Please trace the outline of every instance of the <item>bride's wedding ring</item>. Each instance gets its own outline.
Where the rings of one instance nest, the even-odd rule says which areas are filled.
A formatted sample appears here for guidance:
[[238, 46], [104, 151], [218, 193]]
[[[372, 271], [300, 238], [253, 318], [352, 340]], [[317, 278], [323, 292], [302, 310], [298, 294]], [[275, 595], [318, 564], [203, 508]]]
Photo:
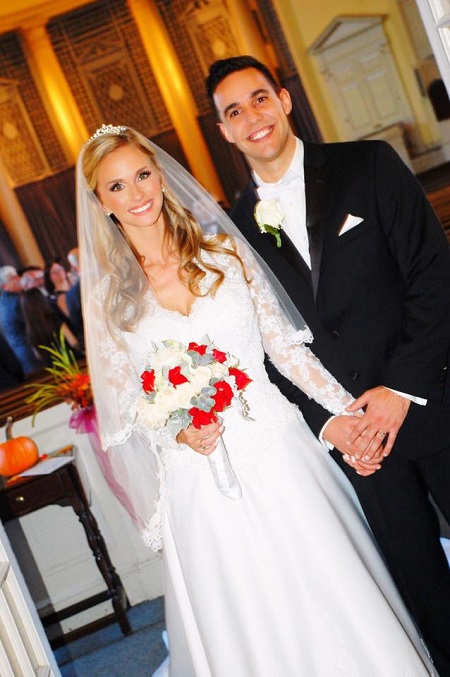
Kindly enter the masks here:
[[380, 437], [385, 437], [387, 433], [382, 431], [378, 431], [378, 435], [382, 436]]

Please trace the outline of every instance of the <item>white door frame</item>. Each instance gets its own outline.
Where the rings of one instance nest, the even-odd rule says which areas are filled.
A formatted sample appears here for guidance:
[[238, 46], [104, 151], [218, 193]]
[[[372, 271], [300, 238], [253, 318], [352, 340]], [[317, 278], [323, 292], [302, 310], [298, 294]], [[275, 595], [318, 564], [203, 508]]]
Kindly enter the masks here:
[[443, 81], [450, 97], [450, 4], [449, 0], [416, 0], [417, 5], [441, 75]]
[[2, 523], [0, 521], [0, 676], [5, 677], [14, 677], [18, 675], [25, 677], [60, 677], [60, 672], [32, 600], [10, 545]]

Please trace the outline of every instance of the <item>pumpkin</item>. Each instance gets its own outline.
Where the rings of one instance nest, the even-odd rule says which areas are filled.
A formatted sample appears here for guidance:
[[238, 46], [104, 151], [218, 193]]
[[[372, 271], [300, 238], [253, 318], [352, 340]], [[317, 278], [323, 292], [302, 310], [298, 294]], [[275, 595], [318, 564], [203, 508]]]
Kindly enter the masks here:
[[12, 437], [12, 425], [13, 421], [12, 417], [8, 417], [5, 428], [6, 437], [6, 441], [0, 444], [0, 475], [9, 477], [20, 473], [32, 466], [38, 461], [39, 456], [38, 447], [31, 438], [23, 436], [15, 438]]

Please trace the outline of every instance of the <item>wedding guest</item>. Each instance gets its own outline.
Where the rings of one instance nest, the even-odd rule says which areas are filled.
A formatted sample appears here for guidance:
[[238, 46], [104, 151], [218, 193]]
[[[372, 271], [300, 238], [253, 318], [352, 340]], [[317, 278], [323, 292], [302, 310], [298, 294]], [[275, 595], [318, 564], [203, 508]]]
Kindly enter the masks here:
[[[450, 337], [450, 255], [443, 231], [418, 182], [389, 145], [381, 141], [317, 144], [295, 138], [289, 123], [292, 102], [288, 91], [280, 86], [267, 67], [249, 55], [216, 61], [210, 68], [206, 89], [217, 111], [219, 131], [244, 154], [251, 170], [251, 182], [231, 211], [231, 217], [268, 264], [314, 331], [313, 350], [329, 370], [358, 398], [354, 406], [367, 408], [363, 419], [331, 419], [326, 409], [283, 383], [283, 392], [300, 406], [311, 429], [335, 447], [333, 455], [351, 480], [392, 574], [427, 643], [441, 676], [450, 677], [450, 570], [439, 540], [439, 522], [428, 498], [430, 493], [449, 522], [450, 518], [450, 387], [446, 382]], [[347, 455], [371, 457], [373, 450], [366, 445], [373, 440], [384, 440], [386, 459], [380, 472], [364, 478], [352, 472], [342, 459]], [[269, 199], [280, 217], [272, 225], [281, 245], [256, 224]]]
[[61, 311], [67, 316], [68, 314], [65, 297], [66, 293], [70, 288], [70, 284], [67, 272], [60, 259], [58, 258], [47, 264], [44, 271], [45, 277], [45, 286], [48, 293], [49, 301], [58, 306]]
[[21, 291], [20, 278], [16, 269], [12, 266], [4, 266], [0, 268], [0, 329], [11, 348], [14, 352], [21, 365], [26, 376], [40, 368], [41, 364], [40, 360], [36, 358], [29, 343], [27, 342], [25, 323], [20, 305]]
[[25, 378], [22, 366], [9, 344], [0, 332], [0, 390], [11, 388], [21, 383]]
[[[309, 430], [301, 414], [269, 380], [263, 363], [264, 349], [289, 379], [339, 418], [345, 416], [350, 397], [305, 345], [313, 339], [302, 317], [217, 204], [179, 164], [133, 129], [108, 125], [99, 129], [83, 147], [77, 167], [78, 238], [83, 262], [81, 273], [88, 360], [103, 446], [110, 457], [117, 481], [128, 491], [146, 544], [164, 551], [166, 615], [170, 644], [170, 676], [175, 677], [244, 677], [362, 675], [377, 677], [436, 674], [375, 546], [350, 484]], [[235, 366], [245, 381], [245, 406], [233, 397], [232, 380], [211, 386], [197, 399], [191, 399], [196, 390], [182, 370], [173, 341], [182, 343], [187, 364], [206, 365], [213, 354], [217, 378], [224, 374], [224, 360]], [[164, 424], [168, 411], [179, 406], [206, 413], [228, 390], [232, 393], [222, 418], [196, 428], [187, 420], [172, 434]], [[166, 376], [174, 385], [160, 391], [146, 365], [165, 340], [174, 361]], [[192, 213], [193, 204], [207, 226], [215, 222], [217, 234], [205, 233]], [[161, 424], [152, 423], [152, 395]], [[210, 467], [217, 470], [218, 454], [224, 467], [214, 477]], [[210, 339], [217, 352], [206, 353]], [[143, 400], [144, 386], [151, 400]], [[230, 459], [222, 446], [222, 433]]]
[[71, 267], [69, 274], [69, 278], [71, 282], [71, 287], [66, 294], [66, 305], [71, 326], [78, 340], [81, 350], [84, 343], [84, 332], [81, 299], [80, 268], [79, 251], [77, 247], [70, 250], [67, 257]]
[[34, 288], [38, 288], [42, 294], [47, 295], [47, 292], [45, 288], [45, 279], [44, 270], [37, 266], [29, 266], [20, 270], [20, 279], [21, 289], [24, 291]]
[[68, 278], [71, 286], [72, 286], [78, 281], [80, 273], [79, 252], [77, 246], [68, 251], [67, 257], [70, 267], [68, 274]]
[[39, 289], [33, 288], [27, 291], [22, 293], [21, 302], [21, 307], [25, 322], [27, 340], [38, 359], [44, 362], [47, 366], [51, 364], [50, 354], [42, 346], [51, 346], [58, 341], [61, 328], [62, 328], [64, 337], [70, 347], [78, 354], [80, 354], [78, 339], [72, 332], [67, 323], [65, 315], [59, 310], [58, 306], [54, 306], [48, 303], [47, 299], [40, 293]]
[[70, 325], [78, 341], [79, 346], [82, 351], [84, 342], [84, 331], [81, 298], [81, 281], [79, 278], [72, 286], [66, 294], [66, 303]]

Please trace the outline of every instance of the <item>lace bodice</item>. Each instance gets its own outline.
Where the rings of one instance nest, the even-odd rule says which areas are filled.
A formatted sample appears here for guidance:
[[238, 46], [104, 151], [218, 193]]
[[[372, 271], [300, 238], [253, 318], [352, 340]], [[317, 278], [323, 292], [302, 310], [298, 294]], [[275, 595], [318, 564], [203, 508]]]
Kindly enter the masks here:
[[[110, 358], [110, 368], [115, 374], [115, 381], [121, 383], [121, 407], [126, 425], [117, 434], [115, 439], [106, 440], [108, 445], [121, 442], [134, 431], [147, 438], [158, 455], [159, 479], [164, 484], [164, 474], [174, 465], [195, 465], [208, 472], [205, 458], [184, 445], [178, 445], [166, 429], [148, 431], [134, 414], [141, 387], [139, 376], [144, 369], [153, 342], [171, 339], [187, 344], [191, 342], [202, 343], [206, 334], [219, 350], [227, 352], [239, 359], [239, 366], [253, 380], [244, 392], [251, 420], [244, 420], [237, 406], [228, 408], [222, 415], [225, 425], [224, 440], [234, 469], [259, 462], [270, 451], [271, 445], [284, 423], [301, 418], [301, 414], [296, 407], [287, 401], [269, 380], [264, 364], [265, 351], [277, 368], [300, 388], [334, 414], [342, 414], [352, 398], [323, 367], [305, 343], [313, 340], [308, 329], [296, 330], [285, 317], [269, 284], [250, 255], [243, 251], [242, 255], [250, 282], [246, 281], [239, 262], [227, 255], [214, 255], [214, 264], [225, 272], [225, 279], [214, 296], [208, 294], [196, 298], [188, 316], [162, 308], [150, 290], [145, 297], [146, 312], [136, 331], [125, 335], [127, 349], [122, 352], [111, 342], [106, 342], [104, 349]], [[207, 272], [202, 282], [202, 292], [206, 292], [211, 285], [213, 273]], [[211, 254], [203, 254], [206, 261]]]
[[[254, 417], [261, 411], [258, 401], [274, 397], [276, 389], [269, 382], [263, 363], [265, 350], [278, 369], [300, 388], [334, 414], [341, 414], [353, 398], [336, 381], [322, 365], [307, 346], [313, 339], [308, 329], [296, 330], [285, 317], [268, 282], [253, 263], [253, 259], [244, 252], [243, 256], [250, 283], [245, 281], [240, 264], [226, 255], [214, 256], [214, 263], [226, 272], [225, 280], [214, 297], [210, 295], [196, 299], [188, 316], [162, 308], [149, 290], [147, 295], [148, 311], [137, 332], [129, 335], [127, 343], [137, 372], [142, 373], [152, 341], [168, 339], [178, 340], [186, 344], [192, 341], [201, 342], [206, 334], [219, 349], [229, 352], [239, 359], [241, 368], [245, 370], [253, 380], [246, 393], [252, 402]], [[202, 283], [202, 292], [206, 291], [210, 286], [213, 274], [208, 271]]]

